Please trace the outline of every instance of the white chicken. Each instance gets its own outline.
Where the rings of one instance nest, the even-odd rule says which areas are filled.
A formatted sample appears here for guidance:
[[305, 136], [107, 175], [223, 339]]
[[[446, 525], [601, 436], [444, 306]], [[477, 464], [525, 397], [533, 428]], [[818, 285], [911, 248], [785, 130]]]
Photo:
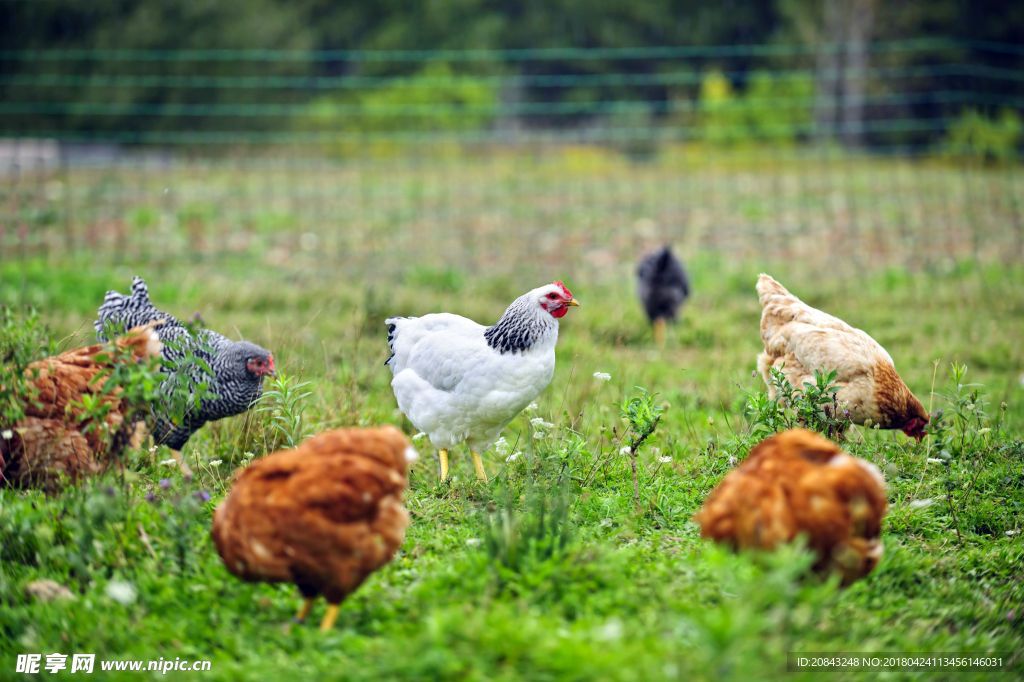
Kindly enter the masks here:
[[448, 450], [465, 441], [470, 449], [477, 478], [486, 482], [487, 478], [480, 455], [492, 445], [506, 426], [544, 390], [553, 376], [559, 320], [570, 307], [580, 305], [560, 280], [528, 292], [514, 301], [496, 324], [486, 327], [461, 316], [444, 313], [407, 318], [397, 317], [386, 319], [389, 329], [388, 342], [393, 355], [384, 363], [390, 366], [394, 376], [391, 384], [400, 409], [420, 431], [425, 432], [439, 453], [441, 481], [448, 479]]

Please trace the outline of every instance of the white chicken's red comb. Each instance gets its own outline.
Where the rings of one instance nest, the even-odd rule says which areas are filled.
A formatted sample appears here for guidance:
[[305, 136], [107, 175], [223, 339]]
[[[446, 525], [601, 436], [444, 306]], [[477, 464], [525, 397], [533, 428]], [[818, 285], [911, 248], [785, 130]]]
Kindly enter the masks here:
[[567, 298], [572, 299], [573, 297], [571, 293], [561, 280], [556, 280], [553, 284], [559, 287]]

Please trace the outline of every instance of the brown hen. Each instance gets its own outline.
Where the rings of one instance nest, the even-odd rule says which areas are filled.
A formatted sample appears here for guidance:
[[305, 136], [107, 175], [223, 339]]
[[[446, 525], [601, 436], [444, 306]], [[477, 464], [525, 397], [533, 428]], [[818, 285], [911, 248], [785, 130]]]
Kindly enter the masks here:
[[807, 430], [795, 429], [766, 439], [754, 448], [747, 459], [713, 491], [695, 518], [702, 528], [702, 536], [739, 549], [771, 550], [779, 544], [792, 541], [801, 535], [806, 536], [808, 547], [818, 556], [813, 568], [820, 573], [840, 572], [844, 586], [871, 572], [881, 560], [883, 546], [880, 536], [881, 522], [886, 510], [886, 492], [883, 477], [873, 464], [846, 454], [833, 443]]
[[794, 388], [802, 389], [805, 382], [813, 384], [815, 369], [837, 370], [837, 398], [853, 423], [864, 424], [869, 420], [883, 429], [898, 429], [921, 441], [930, 417], [920, 400], [913, 394], [900, 377], [889, 354], [867, 333], [804, 303], [767, 274], [760, 274], [756, 288], [763, 309], [760, 328], [765, 351], [758, 356], [758, 367], [773, 399], [775, 391], [771, 383], [771, 368], [780, 369]]
[[[24, 399], [25, 417], [9, 429], [11, 438], [0, 439], [0, 462], [6, 461], [3, 478], [20, 484], [56, 490], [64, 477], [74, 480], [96, 473], [126, 445], [134, 429], [122, 428], [129, 409], [118, 388], [103, 394], [109, 371], [119, 359], [108, 343], [73, 350], [32, 363], [25, 369], [24, 376], [33, 394]], [[117, 348], [128, 351], [131, 359], [137, 361], [159, 357], [162, 346], [155, 328], [160, 321], [132, 329], [114, 341]], [[86, 394], [95, 397], [109, 409], [99, 424], [92, 419], [81, 419], [84, 413], [83, 398]]]
[[331, 629], [337, 616], [339, 604], [373, 572], [387, 563], [401, 544], [410, 518], [401, 501], [407, 484], [406, 467], [417, 455], [401, 431], [389, 425], [383, 428], [336, 430], [318, 435], [294, 449], [277, 452], [252, 463], [238, 475], [227, 498], [216, 508], [211, 535], [228, 570], [243, 580], [254, 582], [292, 582], [306, 599], [296, 618], [303, 623], [317, 597], [322, 594], [330, 605], [321, 623], [321, 630]]

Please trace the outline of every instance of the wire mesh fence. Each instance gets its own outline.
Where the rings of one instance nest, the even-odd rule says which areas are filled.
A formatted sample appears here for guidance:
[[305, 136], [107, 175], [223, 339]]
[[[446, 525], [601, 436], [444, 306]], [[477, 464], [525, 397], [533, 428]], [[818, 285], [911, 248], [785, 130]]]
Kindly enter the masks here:
[[685, 256], [711, 254], [732, 263], [793, 263], [836, 275], [886, 267], [943, 268], [964, 261], [1018, 263], [1024, 255], [1024, 177], [1016, 154], [1021, 141], [1024, 73], [1012, 66], [1024, 53], [1018, 46], [929, 40], [871, 44], [491, 51], [365, 52], [72, 50], [0, 51], [0, 259], [83, 255], [102, 261], [158, 264], [170, 260], [243, 259], [273, 265], [326, 265], [363, 278], [393, 276], [417, 267], [449, 267], [494, 274], [543, 266], [588, 273], [591, 279], [619, 270], [657, 242], [674, 242]]

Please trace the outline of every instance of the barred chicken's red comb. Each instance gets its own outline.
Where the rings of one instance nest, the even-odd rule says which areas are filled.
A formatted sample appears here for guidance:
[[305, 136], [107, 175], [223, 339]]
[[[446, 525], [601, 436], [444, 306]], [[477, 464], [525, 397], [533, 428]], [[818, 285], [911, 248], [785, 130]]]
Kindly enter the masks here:
[[559, 287], [567, 298], [572, 299], [573, 297], [571, 293], [564, 284], [561, 280], [556, 280], [553, 284]]

